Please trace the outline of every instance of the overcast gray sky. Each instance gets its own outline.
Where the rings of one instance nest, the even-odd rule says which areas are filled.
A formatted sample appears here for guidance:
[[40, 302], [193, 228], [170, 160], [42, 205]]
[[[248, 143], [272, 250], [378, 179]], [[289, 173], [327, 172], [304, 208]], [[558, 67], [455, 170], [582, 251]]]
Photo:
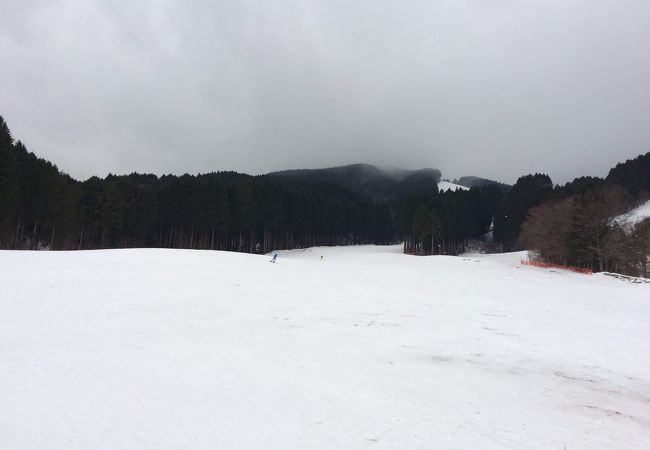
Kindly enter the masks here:
[[359, 162], [409, 168], [436, 167], [448, 178], [471, 174], [511, 182], [526, 172], [548, 172], [556, 183], [584, 174], [604, 175], [613, 164], [650, 150], [650, 0], [457, 0], [395, 1], [377, 0], [77, 1], [0, 0], [0, 110], [15, 135], [39, 156], [45, 157], [76, 178], [127, 172], [177, 173], [234, 170], [253, 174], [288, 168], [311, 168]]

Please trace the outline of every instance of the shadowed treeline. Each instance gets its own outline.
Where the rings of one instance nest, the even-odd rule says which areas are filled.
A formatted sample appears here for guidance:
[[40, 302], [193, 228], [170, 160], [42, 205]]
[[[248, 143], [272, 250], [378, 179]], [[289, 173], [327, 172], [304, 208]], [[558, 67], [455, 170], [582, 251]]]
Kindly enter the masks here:
[[504, 249], [529, 249], [538, 251], [538, 257], [544, 262], [591, 269], [595, 271], [611, 271], [647, 277], [650, 263], [650, 219], [640, 220], [636, 223], [628, 224], [616, 218], [634, 206], [650, 199], [650, 153], [619, 164], [611, 170], [606, 178], [581, 177], [563, 186], [553, 187], [548, 177], [539, 175], [521, 178], [501, 204], [495, 219], [495, 239], [501, 241]]
[[318, 245], [379, 244], [393, 243], [395, 238], [389, 207], [373, 203], [369, 198], [330, 184], [263, 176], [256, 177], [232, 172], [211, 173], [202, 175], [162, 176], [135, 174], [120, 176], [110, 175], [103, 179], [94, 176], [81, 183], [60, 172], [56, 166], [30, 153], [20, 141], [14, 142], [6, 123], [0, 118], [0, 248], [17, 249], [47, 248], [60, 250], [138, 247], [157, 247], [228, 250], [257, 253], [284, 248], [295, 248]]
[[[60, 172], [55, 165], [34, 155], [19, 141], [15, 142], [5, 121], [0, 120], [0, 249], [54, 249], [59, 250], [146, 247], [213, 249], [255, 253], [320, 245], [387, 244], [406, 241], [405, 251], [418, 254], [445, 253], [455, 254], [462, 251], [465, 241], [488, 231], [500, 191], [493, 186], [462, 192], [437, 193], [440, 172], [433, 169], [389, 173], [366, 165], [356, 165], [317, 171], [296, 171], [255, 176], [229, 172], [160, 177], [148, 174], [110, 175], [103, 179], [96, 177], [80, 182]], [[421, 204], [440, 206], [440, 236], [429, 235], [425, 223], [430, 216], [418, 214]]]
[[522, 249], [537, 250], [541, 260], [551, 263], [648, 276], [650, 248], [650, 222], [646, 219], [628, 230], [612, 219], [650, 196], [650, 153], [617, 165], [605, 179], [584, 176], [562, 186], [555, 186], [545, 174], [524, 175], [512, 187], [485, 180], [468, 190], [438, 192], [439, 170], [389, 172], [361, 164], [328, 169], [288, 171], [258, 176], [229, 172], [159, 177], [151, 174], [109, 175], [103, 179], [96, 177], [80, 182], [59, 171], [56, 166], [28, 151], [20, 141], [15, 142], [5, 121], [0, 116], [0, 248], [65, 250], [142, 247], [213, 249], [255, 253], [322, 245], [386, 244], [403, 242], [405, 253], [421, 255], [462, 253], [470, 239], [493, 240], [485, 249], [508, 251]]

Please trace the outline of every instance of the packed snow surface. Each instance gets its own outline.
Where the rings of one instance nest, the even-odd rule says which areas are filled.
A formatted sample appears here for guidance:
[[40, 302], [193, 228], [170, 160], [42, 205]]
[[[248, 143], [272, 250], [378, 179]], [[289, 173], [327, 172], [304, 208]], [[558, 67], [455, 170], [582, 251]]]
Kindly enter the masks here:
[[449, 190], [450, 188], [452, 191], [463, 190], [469, 190], [469, 188], [461, 185], [446, 181], [439, 181], [438, 184], [438, 189], [440, 192]]
[[252, 449], [465, 448], [646, 449], [650, 447], [650, 285], [634, 285], [599, 275], [591, 276], [519, 266], [521, 254], [455, 257], [417, 257], [400, 254], [400, 248], [372, 246], [281, 251], [276, 265], [268, 257], [223, 252], [149, 249], [70, 252], [0, 252], [0, 447], [4, 449]]

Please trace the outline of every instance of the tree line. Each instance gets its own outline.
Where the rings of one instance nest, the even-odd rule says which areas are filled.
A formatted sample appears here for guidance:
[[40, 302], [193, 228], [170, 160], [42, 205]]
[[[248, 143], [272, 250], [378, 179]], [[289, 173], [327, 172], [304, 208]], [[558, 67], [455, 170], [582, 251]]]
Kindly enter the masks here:
[[536, 258], [545, 262], [587, 268], [597, 271], [612, 271], [630, 275], [648, 277], [650, 270], [650, 218], [631, 225], [616, 218], [634, 206], [650, 200], [650, 152], [622, 163], [611, 169], [606, 178], [582, 176], [562, 186], [554, 186], [549, 175], [537, 173], [523, 176], [511, 187], [496, 183], [479, 184], [468, 191], [416, 193], [405, 196], [397, 210], [395, 225], [407, 253], [420, 255], [441, 254], [457, 254], [463, 251], [469, 239], [481, 236], [488, 241], [490, 236], [500, 251], [532, 250]]
[[157, 247], [224, 250], [263, 253], [276, 249], [297, 248], [319, 245], [378, 244], [395, 243], [389, 206], [374, 203], [368, 198], [331, 184], [294, 180], [271, 176], [252, 176], [231, 172], [218, 172], [199, 175], [163, 176], [136, 173], [122, 176], [110, 175], [102, 179], [94, 176], [80, 183], [63, 173], [54, 165], [28, 151], [20, 141], [15, 142], [4, 119], [0, 118], [0, 249], [33, 249], [44, 248], [61, 250], [142, 247]]
[[[0, 248], [17, 249], [53, 249], [58, 250], [149, 247], [223, 250], [256, 253], [321, 245], [386, 244], [405, 241], [405, 251], [417, 254], [460, 253], [467, 238], [484, 233], [489, 227], [501, 190], [491, 185], [464, 192], [437, 193], [438, 170], [431, 169], [413, 172], [398, 182], [379, 174], [374, 180], [367, 175], [374, 169], [361, 165], [325, 171], [326, 180], [276, 174], [253, 176], [232, 172], [216, 172], [198, 175], [158, 176], [149, 174], [109, 175], [105, 178], [93, 177], [81, 182], [63, 173], [54, 165], [28, 151], [20, 141], [15, 141], [4, 119], [0, 120]], [[345, 174], [361, 173], [365, 183], [360, 190]], [[387, 184], [395, 188], [384, 193]]]
[[[405, 253], [420, 255], [462, 253], [470, 239], [490, 237], [504, 251], [534, 249], [544, 261], [647, 276], [650, 250], [650, 224], [647, 220], [631, 228], [618, 223], [611, 218], [650, 197], [650, 153], [614, 166], [606, 178], [581, 177], [563, 186], [554, 186], [548, 174], [531, 174], [520, 177], [512, 187], [483, 179], [469, 190], [438, 192], [436, 184], [441, 174], [433, 169], [417, 171], [398, 181], [388, 178], [370, 166], [358, 165], [317, 172], [295, 171], [286, 177], [282, 173], [254, 176], [232, 172], [217, 172], [183, 176], [140, 174], [88, 178], [82, 183], [61, 172], [55, 165], [29, 152], [21, 142], [14, 140], [6, 123], [0, 116], [0, 249], [52, 249], [61, 250], [141, 247], [212, 249], [256, 253], [321, 245], [386, 244], [403, 242]], [[362, 185], [348, 179], [355, 174], [361, 174]]]
[[520, 178], [502, 202], [497, 210], [494, 223], [494, 238], [506, 251], [524, 249], [536, 250], [538, 258], [546, 262], [590, 268], [596, 271], [612, 271], [631, 275], [648, 277], [650, 261], [650, 220], [646, 219], [634, 224], [628, 224], [615, 218], [635, 206], [650, 199], [650, 152], [619, 164], [611, 170], [606, 178], [590, 177], [580, 177], [563, 186], [553, 186], [548, 176], [537, 174]]
[[495, 212], [504, 195], [504, 190], [494, 183], [465, 190], [437, 192], [437, 189], [426, 192], [415, 192], [404, 197], [397, 208], [395, 220], [396, 228], [404, 245], [404, 253], [420, 255], [445, 254], [455, 255], [463, 252], [469, 239], [478, 238], [489, 232]]

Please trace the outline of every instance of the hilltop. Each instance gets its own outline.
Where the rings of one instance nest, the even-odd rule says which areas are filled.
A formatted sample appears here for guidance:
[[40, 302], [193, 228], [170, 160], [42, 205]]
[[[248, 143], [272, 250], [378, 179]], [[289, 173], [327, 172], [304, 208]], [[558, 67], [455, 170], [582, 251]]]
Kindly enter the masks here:
[[354, 164], [342, 166], [318, 169], [305, 169], [287, 170], [269, 173], [268, 175], [272, 176], [330, 183], [344, 188], [356, 193], [370, 197], [376, 202], [393, 202], [398, 200], [408, 193], [419, 192], [433, 192], [437, 190], [437, 185], [440, 180], [441, 174], [439, 170], [430, 168], [417, 170], [395, 169], [381, 169], [375, 166], [367, 164]]

